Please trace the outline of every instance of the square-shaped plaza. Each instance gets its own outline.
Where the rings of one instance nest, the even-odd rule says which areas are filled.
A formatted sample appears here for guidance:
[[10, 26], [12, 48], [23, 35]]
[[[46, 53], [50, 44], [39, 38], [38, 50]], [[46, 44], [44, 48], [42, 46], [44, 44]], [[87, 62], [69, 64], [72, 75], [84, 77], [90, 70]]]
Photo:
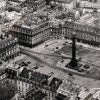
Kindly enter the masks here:
[[98, 0], [1, 0], [0, 3], [0, 100], [100, 100], [100, 6]]
[[[86, 45], [82, 44], [76, 43], [76, 48], [77, 48], [76, 52], [77, 56], [77, 59], [80, 60], [79, 63], [81, 63], [83, 65], [89, 65], [90, 67], [89, 69], [85, 69], [84, 66], [81, 67], [84, 68], [84, 71], [78, 71], [68, 68], [65, 67], [65, 65], [69, 63], [71, 59], [72, 53], [72, 48], [71, 50], [72, 45], [71, 41], [63, 39], [64, 40], [50, 40], [44, 43], [37, 47], [30, 50], [25, 48], [24, 47], [23, 52], [27, 55], [27, 52], [29, 57], [26, 56], [24, 60], [23, 61], [27, 62], [27, 60], [32, 62], [33, 64], [28, 67], [30, 69], [34, 70], [38, 72], [44, 73], [48, 75], [52, 75], [61, 79], [68, 79], [74, 82], [84, 86], [88, 88], [99, 87], [100, 85], [99, 78], [100, 80], [99, 73], [100, 75], [99, 60], [100, 59], [99, 56], [100, 56], [99, 53], [100, 51], [96, 48], [90, 47], [92, 46], [87, 47], [87, 43]], [[73, 76], [71, 77], [70, 77], [69, 73], [70, 75], [71, 72]], [[95, 57], [92, 57], [93, 56]], [[80, 59], [81, 57], [81, 60]]]

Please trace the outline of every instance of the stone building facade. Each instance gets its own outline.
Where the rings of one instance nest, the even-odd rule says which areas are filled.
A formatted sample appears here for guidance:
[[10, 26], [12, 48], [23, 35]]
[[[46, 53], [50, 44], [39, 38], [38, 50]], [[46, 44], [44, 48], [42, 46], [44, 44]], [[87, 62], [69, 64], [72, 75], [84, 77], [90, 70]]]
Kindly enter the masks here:
[[71, 39], [72, 33], [74, 30], [77, 34], [77, 40], [78, 42], [82, 42], [87, 44], [96, 46], [100, 46], [100, 29], [92, 26], [77, 24], [79, 23], [68, 22], [66, 21], [64, 25], [59, 25], [56, 27], [47, 22], [46, 22], [38, 27], [39, 28], [36, 28], [32, 30], [33, 29], [23, 27], [18, 25], [14, 25], [10, 30], [9, 33], [13, 35], [14, 37], [18, 38], [19, 44], [23, 45], [24, 46], [30, 47], [34, 47], [50, 39], [50, 38], [55, 39], [61, 39], [63, 37], [70, 39]]
[[0, 58], [4, 60], [7, 60], [15, 57], [19, 55], [20, 53], [20, 52], [17, 39], [12, 37], [7, 37], [5, 38], [0, 40]]
[[51, 25], [47, 22], [44, 23], [37, 28], [36, 28], [33, 30], [30, 28], [23, 27], [18, 25], [12, 25], [14, 26], [10, 29], [9, 33], [13, 35], [11, 36], [18, 38], [18, 40], [19, 44], [25, 46], [29, 47], [33, 47], [38, 45], [49, 39], [51, 34], [50, 35], [51, 32], [50, 31]]
[[53, 39], [58, 39], [62, 37], [64, 37], [70, 39], [71, 39], [72, 35], [72, 33], [74, 30], [77, 34], [77, 40], [78, 42], [82, 42], [87, 44], [96, 46], [100, 46], [100, 29], [92, 26], [84, 25], [79, 24], [70, 22], [65, 22], [65, 25], [62, 25], [62, 27], [58, 27], [52, 28], [52, 35]]

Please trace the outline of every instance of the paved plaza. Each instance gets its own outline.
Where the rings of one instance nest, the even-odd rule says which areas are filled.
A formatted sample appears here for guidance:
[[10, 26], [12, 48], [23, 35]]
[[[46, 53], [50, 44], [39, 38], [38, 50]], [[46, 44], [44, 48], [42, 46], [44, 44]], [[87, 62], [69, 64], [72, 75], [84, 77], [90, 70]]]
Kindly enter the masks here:
[[[30, 50], [34, 52], [35, 53], [30, 52], [31, 57], [27, 57], [27, 55], [23, 61], [25, 62], [29, 61], [32, 63], [29, 66], [30, 69], [37, 71], [41, 73], [44, 73], [48, 75], [52, 75], [61, 79], [68, 79], [75, 83], [79, 83], [79, 84], [88, 88], [89, 89], [95, 87], [100, 87], [100, 81], [96, 79], [89, 78], [81, 76], [80, 76], [76, 74], [71, 77], [69, 74], [68, 69], [66, 72], [58, 69], [57, 70], [56, 66], [62, 68], [67, 69], [63, 66], [66, 64], [71, 61], [69, 60], [71, 59], [63, 59], [60, 57], [55, 56], [55, 55], [59, 55], [64, 54], [67, 56], [71, 57], [71, 43], [67, 43], [67, 40], [63, 40], [61, 43], [61, 40], [57, 40], [55, 41], [48, 41], [44, 43], [38, 47], [37, 47], [33, 49]], [[77, 58], [81, 57], [82, 62], [87, 64], [87, 61], [90, 65], [91, 63], [92, 68], [90, 69], [92, 69], [90, 73], [89, 73], [92, 77], [95, 73], [95, 75], [99, 76], [100, 72], [99, 65], [99, 59], [100, 59], [98, 54], [99, 54], [100, 51], [99, 50], [95, 50], [90, 48], [87, 48], [81, 45], [77, 45]], [[95, 56], [96, 57], [96, 61], [95, 59], [91, 56]], [[98, 66], [95, 66], [95, 64], [97, 64], [98, 62]], [[62, 64], [61, 61], [64, 60], [64, 61]], [[36, 68], [34, 67], [39, 66]], [[49, 46], [44, 46], [47, 45]]]

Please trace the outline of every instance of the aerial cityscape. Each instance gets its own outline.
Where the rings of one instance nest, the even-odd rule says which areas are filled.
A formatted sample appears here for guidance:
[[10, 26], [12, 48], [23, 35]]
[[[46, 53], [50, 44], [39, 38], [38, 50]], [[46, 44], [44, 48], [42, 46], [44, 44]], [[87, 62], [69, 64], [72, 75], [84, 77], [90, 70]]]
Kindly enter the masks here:
[[100, 100], [100, 0], [0, 0], [0, 100]]

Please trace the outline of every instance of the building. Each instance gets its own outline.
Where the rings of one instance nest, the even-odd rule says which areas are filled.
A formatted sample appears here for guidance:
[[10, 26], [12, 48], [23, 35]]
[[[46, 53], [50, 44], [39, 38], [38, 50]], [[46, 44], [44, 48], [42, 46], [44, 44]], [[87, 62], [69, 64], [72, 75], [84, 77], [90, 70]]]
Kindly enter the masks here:
[[28, 0], [24, 1], [21, 5], [23, 7], [28, 6], [26, 7], [33, 8], [40, 9], [44, 7], [45, 7], [46, 3], [46, 1], [44, 0]]
[[[80, 85], [72, 83], [70, 80], [65, 80], [67, 79], [63, 80], [59, 79], [52, 76], [47, 75], [39, 72], [34, 71], [30, 69], [27, 69], [24, 65], [23, 67], [18, 64], [14, 65], [9, 64], [5, 70], [1, 74], [0, 72], [0, 77], [2, 76], [4, 77], [3, 80], [5, 79], [5, 80], [11, 84], [12, 84], [17, 88], [17, 92], [16, 96], [18, 96], [13, 100], [67, 100], [71, 99], [69, 100], [74, 100], [77, 96], [78, 97], [82, 98], [82, 95], [80, 95], [81, 91], [85, 90], [87, 88], [85, 88]], [[88, 94], [86, 91], [87, 95], [84, 97], [88, 98]], [[95, 93], [94, 97], [98, 96]], [[81, 99], [84, 100], [88, 100], [86, 99]], [[3, 76], [5, 75], [6, 77]], [[93, 93], [92, 96], [93, 98]], [[74, 96], [74, 99], [73, 98]]]
[[62, 30], [63, 27], [52, 27], [51, 33], [52, 31], [52, 37], [51, 35], [52, 39], [57, 39], [62, 38], [62, 37], [65, 33], [62, 32], [63, 28]]
[[6, 7], [6, 0], [0, 0], [0, 8], [2, 8]]
[[39, 0], [35, 1], [36, 4], [38, 9], [40, 9], [46, 6], [46, 1], [44, 0]]
[[89, 90], [86, 89], [81, 91], [80, 92], [78, 96], [80, 99], [81, 100], [99, 100], [100, 98], [100, 88], [92, 88]]
[[26, 26], [22, 26], [14, 24], [10, 30], [9, 33], [10, 34], [14, 37], [18, 38], [18, 40], [19, 44], [25, 46], [29, 47], [33, 47], [38, 45], [42, 43], [50, 38], [51, 34], [50, 35], [51, 31], [50, 33], [51, 29], [50, 31], [51, 24], [47, 22], [46, 22], [42, 24], [38, 27], [32, 30], [32, 29]]
[[61, 28], [61, 26], [59, 27], [52, 27], [52, 31], [51, 29], [52, 34], [52, 38], [54, 39], [58, 39], [62, 37], [64, 37], [70, 39], [72, 38], [72, 33], [74, 30], [77, 34], [77, 37], [76, 38], [78, 42], [82, 42], [87, 44], [96, 46], [100, 46], [100, 36], [99, 32], [100, 34], [100, 29], [99, 28], [87, 25], [83, 25], [76, 23], [66, 21], [64, 26], [63, 24]]
[[[53, 77], [37, 72], [31, 70], [24, 67], [17, 67], [19, 66], [12, 68], [9, 64], [8, 67], [9, 65], [8, 69], [7, 67], [5, 71], [7, 75], [7, 78], [6, 79], [10, 82], [16, 85], [17, 86], [18, 94], [19, 92], [18, 100], [28, 100], [30, 97], [31, 99], [34, 98], [34, 100], [42, 100], [42, 97], [43, 99], [46, 95], [46, 98], [52, 98], [52, 99], [56, 97], [57, 96], [57, 92], [56, 91], [61, 83], [62, 83], [62, 80], [61, 80], [57, 78]], [[47, 100], [49, 99], [45, 99], [43, 100]]]
[[[25, 68], [21, 73], [18, 78], [17, 81], [22, 92], [22, 96], [20, 97], [21, 99], [24, 95], [24, 98], [25, 100], [29, 98], [29, 97], [32, 98], [36, 98], [33, 100], [42, 100], [42, 96], [43, 96], [43, 98], [46, 96], [50, 98], [53, 98], [57, 96], [57, 95], [56, 91], [61, 83], [61, 80], [53, 77], [51, 77], [47, 75], [37, 72], [30, 70], [29, 70]], [[28, 89], [26, 88], [29, 87]], [[42, 93], [43, 95], [41, 96]], [[37, 93], [38, 91], [38, 95]], [[48, 100], [47, 98], [46, 100]], [[26, 89], [28, 90], [25, 90]], [[39, 99], [36, 99], [37, 98]]]
[[46, 22], [42, 24], [38, 27], [32, 30], [31, 28], [27, 27], [25, 27], [18, 25], [15, 24], [10, 30], [9, 33], [10, 34], [15, 37], [18, 38], [19, 44], [30, 47], [33, 47], [38, 45], [44, 42], [45, 41], [49, 40], [50, 38], [54, 39], [58, 39], [64, 37], [70, 39], [71, 39], [72, 35], [72, 31], [75, 30], [77, 34], [77, 41], [96, 46], [100, 46], [100, 31], [99, 27], [92, 26], [88, 25], [81, 24], [77, 22], [74, 22], [76, 23], [66, 21], [62, 26], [62, 24], [57, 26], [54, 26], [52, 25], [48, 22]]
[[67, 22], [65, 23], [66, 25], [66, 35], [65, 36], [69, 38], [71, 38], [72, 31], [73, 31], [74, 29], [77, 34], [77, 40], [78, 42], [82, 42], [88, 44], [96, 46], [100, 46], [100, 33], [99, 35], [100, 29], [92, 26], [85, 25], [81, 25], [76, 23], [74, 24], [71, 22]]
[[50, 38], [54, 39], [58, 39], [64, 37], [70, 39], [71, 39], [72, 35], [72, 30], [73, 32], [74, 28], [77, 34], [77, 40], [78, 42], [82, 42], [88, 44], [96, 46], [100, 46], [100, 30], [99, 28], [87, 25], [82, 25], [78, 23], [75, 23], [66, 21], [64, 25], [60, 25], [56, 27], [51, 25], [52, 24], [46, 23], [45, 23], [41, 25], [37, 28], [36, 28], [33, 30], [29, 28], [24, 27], [17, 25], [12, 25], [14, 26], [10, 29], [9, 33], [13, 35], [13, 36], [18, 38], [19, 44], [23, 45], [24, 46], [30, 47], [34, 47], [44, 42], [45, 41], [49, 40]]
[[90, 8], [94, 9], [95, 8], [100, 9], [100, 0], [80, 0], [80, 6], [83, 8]]
[[0, 56], [1, 60], [5, 60], [5, 61], [15, 57], [19, 55], [20, 53], [20, 52], [17, 39], [9, 36], [5, 37], [7, 36], [2, 36], [1, 34], [0, 39]]
[[[65, 80], [62, 81], [62, 84], [61, 83], [57, 91], [59, 93], [68, 97], [71, 97], [72, 94], [73, 94], [77, 96], [78, 93], [79, 93], [79, 91], [82, 91], [80, 90], [82, 88], [80, 85], [72, 83], [72, 82], [65, 79]], [[70, 96], [69, 96], [70, 95]]]
[[[54, 0], [54, 1], [59, 4], [59, 5], [64, 7], [70, 10], [71, 10], [76, 7], [76, 0]], [[53, 1], [53, 0], [52, 0], [52, 1]]]
[[6, 70], [0, 70], [0, 82], [2, 82], [6, 79], [7, 75], [5, 71]]
[[29, 99], [34, 100], [46, 100], [44, 98], [46, 97], [46, 93], [43, 93], [40, 89], [39, 91], [38, 87], [34, 87], [32, 88], [25, 93], [25, 95], [22, 95], [19, 100], [31, 100]]

